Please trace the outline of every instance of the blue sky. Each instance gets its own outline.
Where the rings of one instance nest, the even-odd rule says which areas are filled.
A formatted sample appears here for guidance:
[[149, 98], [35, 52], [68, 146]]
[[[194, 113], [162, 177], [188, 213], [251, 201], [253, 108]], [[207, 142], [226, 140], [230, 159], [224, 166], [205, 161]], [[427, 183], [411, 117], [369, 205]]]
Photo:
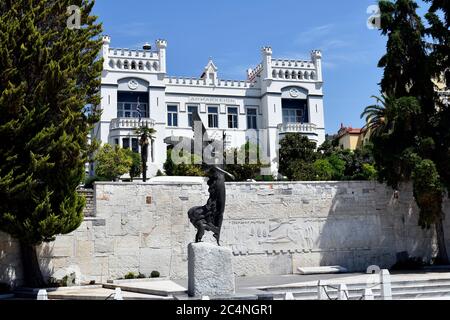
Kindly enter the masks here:
[[341, 123], [358, 127], [363, 125], [360, 115], [364, 107], [372, 103], [371, 95], [378, 95], [382, 70], [377, 68], [377, 62], [384, 53], [386, 40], [377, 30], [371, 30], [366, 27], [368, 6], [376, 4], [376, 0], [347, 0], [343, 1], [325, 0], [306, 1], [300, 0], [229, 0], [225, 1], [207, 0], [176, 1], [132, 0], [123, 1], [97, 0], [94, 11], [104, 25], [104, 33], [112, 37], [112, 47], [125, 48], [139, 48], [147, 41], [153, 45], [155, 39], [162, 38], [168, 40], [167, 62], [168, 74], [179, 76], [199, 76], [211, 56], [219, 70], [219, 77], [223, 79], [245, 79], [247, 69], [258, 64], [261, 60], [260, 47], [268, 45], [272, 46], [274, 58], [309, 58], [310, 50], [319, 49], [323, 50], [324, 73], [324, 94], [325, 119], [327, 133], [336, 133]]

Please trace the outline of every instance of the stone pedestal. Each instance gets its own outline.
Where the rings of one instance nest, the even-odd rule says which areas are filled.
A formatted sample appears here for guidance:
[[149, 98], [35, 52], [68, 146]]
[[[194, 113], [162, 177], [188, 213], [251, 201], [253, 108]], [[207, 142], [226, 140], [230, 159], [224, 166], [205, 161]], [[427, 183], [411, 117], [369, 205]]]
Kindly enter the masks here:
[[231, 295], [235, 293], [235, 279], [232, 264], [232, 252], [230, 249], [207, 243], [192, 243], [188, 245], [188, 292], [189, 296], [212, 296]]

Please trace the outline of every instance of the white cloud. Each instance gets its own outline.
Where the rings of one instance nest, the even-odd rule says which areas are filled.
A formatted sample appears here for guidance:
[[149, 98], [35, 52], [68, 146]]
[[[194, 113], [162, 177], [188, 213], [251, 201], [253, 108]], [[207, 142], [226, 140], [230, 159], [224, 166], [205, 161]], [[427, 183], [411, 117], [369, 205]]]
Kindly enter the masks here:
[[324, 37], [330, 35], [335, 28], [336, 27], [332, 24], [325, 24], [327, 25], [323, 25], [311, 28], [307, 30], [302, 32], [295, 37], [294, 43], [298, 45], [302, 45], [309, 44], [313, 42], [317, 39], [323, 38]]

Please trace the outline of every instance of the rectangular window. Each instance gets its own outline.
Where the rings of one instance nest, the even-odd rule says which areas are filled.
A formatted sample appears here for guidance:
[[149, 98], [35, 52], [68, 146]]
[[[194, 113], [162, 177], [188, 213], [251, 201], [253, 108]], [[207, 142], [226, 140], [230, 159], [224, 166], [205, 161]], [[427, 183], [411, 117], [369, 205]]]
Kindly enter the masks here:
[[299, 109], [289, 109], [285, 108], [284, 110], [283, 108], [283, 123], [303, 123], [303, 110]]
[[129, 149], [130, 147], [130, 139], [128, 138], [123, 138], [122, 141], [122, 147], [125, 149]]
[[132, 151], [136, 153], [139, 153], [139, 147], [138, 140], [137, 138], [133, 138], [132, 141]]
[[146, 92], [117, 91], [117, 118], [139, 118], [139, 116], [142, 118], [149, 118], [149, 94], [150, 93]]
[[143, 103], [123, 102], [119, 102], [118, 105], [117, 115], [120, 119], [121, 117], [130, 118], [139, 118], [139, 112], [141, 117], [142, 118], [148, 118], [148, 110], [147, 103]]
[[115, 140], [115, 145], [119, 145], [119, 140], [120, 139], [116, 138], [115, 138], [114, 142]]
[[228, 128], [235, 129], [239, 128], [238, 127], [238, 108], [236, 107], [228, 107]]
[[247, 108], [247, 129], [257, 129], [257, 109], [255, 108]]
[[198, 106], [189, 106], [187, 107], [188, 111], [188, 125], [189, 127], [193, 127], [193, 113], [198, 113]]
[[208, 107], [208, 127], [211, 128], [218, 128], [218, 107]]
[[283, 123], [308, 123], [309, 119], [308, 114], [308, 105], [307, 100], [299, 99], [282, 99], [282, 109]]
[[176, 105], [168, 105], [167, 108], [167, 125], [173, 127], [177, 127], [178, 125], [178, 106]]

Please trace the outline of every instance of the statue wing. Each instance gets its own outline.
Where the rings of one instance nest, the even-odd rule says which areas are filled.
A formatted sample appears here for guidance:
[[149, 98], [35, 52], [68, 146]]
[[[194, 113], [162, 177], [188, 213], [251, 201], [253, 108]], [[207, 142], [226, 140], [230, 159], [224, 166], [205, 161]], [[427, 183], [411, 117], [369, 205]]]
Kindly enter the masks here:
[[[192, 113], [192, 117], [194, 125], [192, 129], [193, 130], [195, 134], [194, 134], [194, 139], [201, 139], [203, 136], [203, 143], [211, 141], [207, 134], [207, 131], [200, 117], [198, 112], [197, 111]], [[195, 136], [196, 133], [197, 134], [199, 133], [195, 132], [196, 127], [196, 123], [198, 125], [199, 122], [201, 125], [201, 132], [202, 136], [200, 137]]]

